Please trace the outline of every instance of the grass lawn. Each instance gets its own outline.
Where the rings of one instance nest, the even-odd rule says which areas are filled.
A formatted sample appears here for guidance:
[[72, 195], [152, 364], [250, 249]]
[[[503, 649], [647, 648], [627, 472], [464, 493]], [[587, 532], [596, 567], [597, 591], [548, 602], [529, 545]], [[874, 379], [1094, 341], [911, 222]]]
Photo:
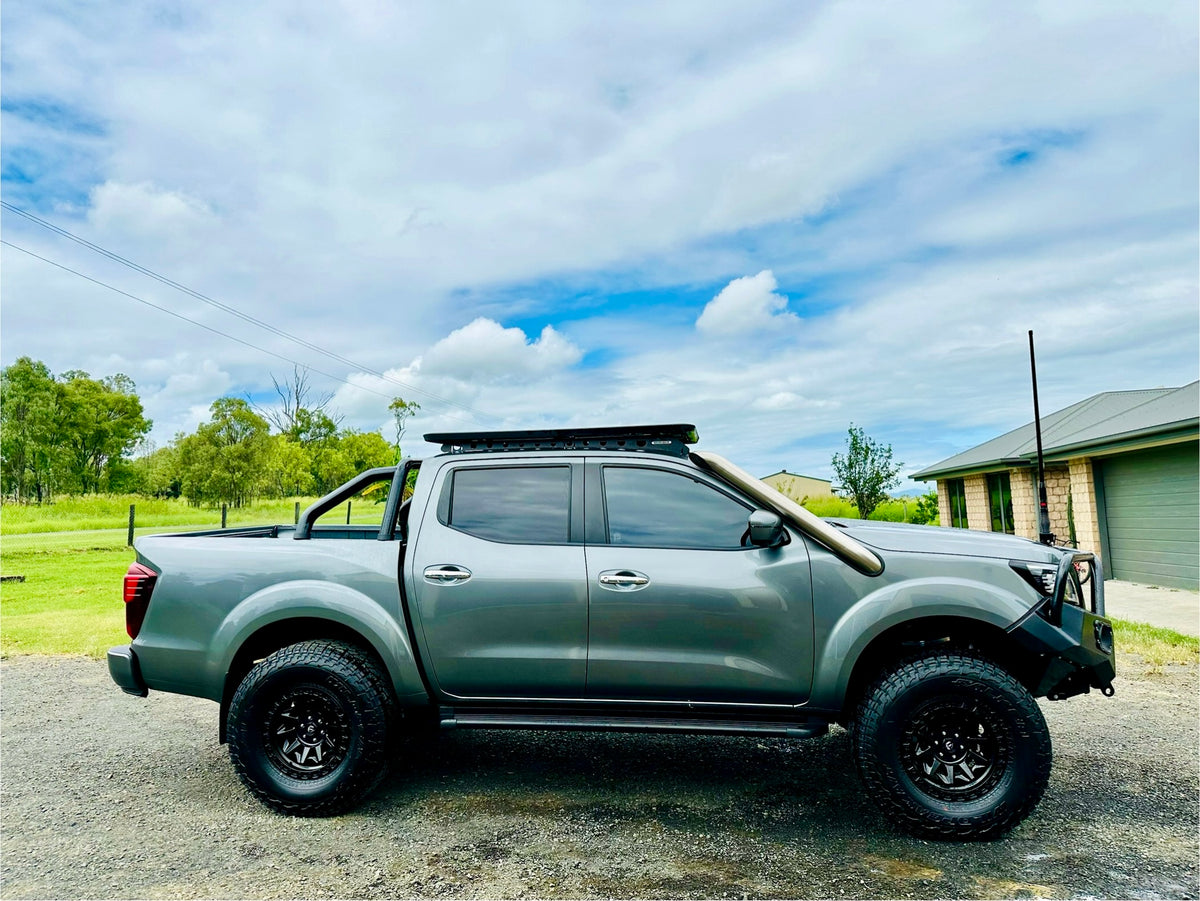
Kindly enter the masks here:
[[[187, 507], [186, 503], [120, 496], [69, 498], [44, 507], [4, 505], [0, 544], [0, 575], [24, 575], [25, 582], [0, 582], [0, 656], [23, 654], [73, 654], [101, 658], [110, 646], [128, 642], [124, 624], [122, 577], [135, 556], [133, 549], [126, 547], [128, 503], [137, 503], [137, 535], [219, 528], [221, 512]], [[229, 511], [227, 525], [289, 524], [294, 520], [294, 498]], [[351, 523], [378, 523], [382, 517], [382, 506], [366, 500], [351, 501]], [[321, 523], [345, 523], [345, 503], [323, 515]], [[299, 499], [303, 510], [313, 499]]]
[[[76, 497], [66, 497], [44, 505], [4, 504], [0, 511], [0, 520], [5, 538], [16, 535], [102, 530], [125, 535], [130, 504], [136, 505], [135, 522], [139, 534], [160, 531], [214, 529], [221, 526], [220, 508], [191, 507], [184, 500], [147, 498], [131, 495], [91, 495]], [[310, 497], [260, 500], [245, 507], [227, 509], [227, 526], [290, 524], [295, 521], [295, 505], [298, 501], [301, 512], [317, 499]], [[352, 522], [363, 523], [380, 520], [383, 506], [367, 500], [354, 500], [351, 506]], [[345, 522], [345, 504], [325, 514], [321, 522]]]
[[128, 642], [124, 624], [122, 577], [134, 558], [133, 550], [125, 547], [122, 535], [118, 543], [103, 547], [59, 545], [45, 550], [11, 551], [5, 538], [0, 573], [25, 575], [25, 583], [8, 582], [0, 584], [0, 654], [73, 654], [101, 658], [110, 646]]
[[1127, 654], [1140, 658], [1145, 665], [1156, 669], [1169, 664], [1186, 664], [1200, 662], [1200, 639], [1182, 634], [1169, 629], [1142, 623], [1114, 620], [1114, 642], [1118, 652], [1118, 672], [1120, 672], [1121, 658]]

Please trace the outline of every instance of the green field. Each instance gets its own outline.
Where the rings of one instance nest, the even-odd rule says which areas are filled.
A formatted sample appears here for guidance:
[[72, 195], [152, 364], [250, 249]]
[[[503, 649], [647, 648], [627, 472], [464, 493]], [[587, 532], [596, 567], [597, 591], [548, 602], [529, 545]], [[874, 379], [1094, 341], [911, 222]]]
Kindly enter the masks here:
[[[221, 527], [220, 507], [194, 507], [179, 499], [148, 498], [131, 495], [92, 495], [84, 497], [68, 497], [43, 506], [6, 504], [0, 509], [0, 532], [6, 537], [14, 535], [90, 530], [120, 530], [123, 535], [127, 525], [130, 504], [135, 505], [136, 526], [152, 530], [210, 529]], [[241, 508], [228, 508], [227, 526], [293, 523], [295, 518], [295, 504], [299, 502], [301, 511], [314, 502], [312, 496], [259, 501]], [[355, 502], [352, 507], [353, 522], [366, 522], [379, 515], [371, 502]], [[330, 511], [322, 521], [337, 519], [337, 511]], [[345, 505], [340, 508], [341, 521], [345, 521]]]
[[[808, 498], [802, 506], [819, 517], [856, 519], [861, 518], [856, 507], [852, 501], [841, 496]], [[885, 500], [871, 513], [870, 520], [897, 522], [912, 522], [916, 512], [918, 497]], [[937, 525], [937, 518], [930, 524]]]
[[[41, 507], [4, 507], [0, 527], [0, 575], [23, 575], [26, 581], [0, 583], [0, 655], [41, 654], [70, 654], [101, 658], [109, 646], [126, 642], [122, 596], [122, 578], [135, 553], [126, 544], [126, 528], [110, 526], [115, 512], [119, 523], [127, 516], [130, 497], [98, 497]], [[1142, 624], [1116, 621], [1116, 642], [1121, 655], [1133, 654], [1150, 667], [1200, 661], [1200, 640], [1171, 631]], [[147, 519], [158, 520], [136, 530], [138, 534], [219, 527], [219, 511], [191, 508], [181, 502], [133, 500], [138, 506], [138, 522], [145, 503]], [[269, 502], [229, 512], [228, 525], [290, 523], [294, 517], [294, 499]], [[382, 507], [369, 501], [354, 501], [351, 509], [352, 523], [378, 523]], [[346, 522], [344, 505], [322, 516], [322, 522]], [[300, 499], [303, 509], [312, 499]]]
[[[135, 554], [126, 544], [129, 503], [136, 503], [136, 535], [220, 528], [220, 510], [190, 507], [185, 502], [124, 496], [68, 498], [44, 507], [4, 505], [0, 513], [0, 575], [23, 575], [25, 582], [0, 582], [0, 655], [29, 654], [73, 654], [101, 658], [109, 647], [126, 641], [121, 580]], [[313, 498], [295, 498], [258, 503], [249, 507], [228, 510], [227, 526], [293, 523], [297, 499], [304, 510]], [[351, 501], [351, 522], [366, 524], [380, 521], [383, 507], [370, 501]], [[324, 515], [321, 522], [338, 523], [347, 521], [345, 503]]]

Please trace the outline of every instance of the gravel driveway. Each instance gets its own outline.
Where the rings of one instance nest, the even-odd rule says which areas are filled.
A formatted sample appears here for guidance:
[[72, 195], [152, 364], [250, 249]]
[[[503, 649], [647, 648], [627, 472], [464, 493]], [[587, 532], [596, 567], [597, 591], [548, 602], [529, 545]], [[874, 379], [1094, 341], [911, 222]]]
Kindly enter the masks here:
[[103, 663], [73, 659], [19, 658], [0, 663], [1, 836], [2, 898], [200, 897], [589, 896], [612, 897], [1045, 897], [1196, 898], [1198, 894], [1198, 690], [1196, 668], [1118, 681], [1114, 700], [1094, 694], [1045, 707], [1057, 756], [1049, 790], [1034, 815], [1005, 840], [957, 846], [920, 841], [894, 831], [858, 788], [844, 731], [811, 741], [531, 732], [457, 732], [412, 749], [374, 798], [353, 814], [326, 820], [291, 819], [269, 813], [242, 790], [216, 737], [217, 704], [158, 693], [143, 701], [123, 695], [110, 683]]

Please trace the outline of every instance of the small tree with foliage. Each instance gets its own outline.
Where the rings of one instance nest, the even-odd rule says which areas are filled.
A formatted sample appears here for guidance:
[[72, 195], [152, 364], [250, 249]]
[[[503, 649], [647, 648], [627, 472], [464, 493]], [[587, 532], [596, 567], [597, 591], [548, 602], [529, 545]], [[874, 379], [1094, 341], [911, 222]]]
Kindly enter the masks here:
[[837, 477], [841, 490], [852, 498], [861, 518], [866, 519], [884, 501], [888, 499], [887, 490], [899, 484], [898, 473], [903, 464], [892, 462], [892, 446], [879, 444], [865, 434], [862, 428], [851, 424], [845, 453], [834, 453], [832, 460], [832, 467]]
[[421, 408], [419, 403], [406, 401], [397, 395], [389, 405], [389, 410], [392, 414], [395, 434], [395, 462], [399, 462], [401, 458], [401, 442], [406, 426], [407, 420], [416, 414]]
[[250, 502], [263, 488], [271, 446], [268, 422], [256, 413], [244, 399], [223, 396], [211, 405], [211, 421], [199, 426], [196, 432], [183, 438], [178, 444], [183, 490], [192, 503], [228, 503], [238, 508]]
[[911, 516], [911, 521], [915, 524], [935, 524], [939, 517], [938, 495], [936, 489], [931, 489], [917, 499], [915, 510]]

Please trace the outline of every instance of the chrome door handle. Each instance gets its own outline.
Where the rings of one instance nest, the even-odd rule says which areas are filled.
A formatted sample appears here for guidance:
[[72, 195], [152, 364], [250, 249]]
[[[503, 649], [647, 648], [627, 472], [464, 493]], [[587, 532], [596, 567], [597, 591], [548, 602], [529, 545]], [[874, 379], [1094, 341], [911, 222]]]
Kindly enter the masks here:
[[617, 589], [631, 590], [641, 588], [650, 583], [649, 578], [643, 574], [628, 570], [610, 570], [599, 573], [598, 580], [601, 586]]
[[471, 576], [471, 571], [455, 565], [430, 565], [423, 570], [423, 575], [426, 581], [435, 584], [457, 584], [467, 581]]

